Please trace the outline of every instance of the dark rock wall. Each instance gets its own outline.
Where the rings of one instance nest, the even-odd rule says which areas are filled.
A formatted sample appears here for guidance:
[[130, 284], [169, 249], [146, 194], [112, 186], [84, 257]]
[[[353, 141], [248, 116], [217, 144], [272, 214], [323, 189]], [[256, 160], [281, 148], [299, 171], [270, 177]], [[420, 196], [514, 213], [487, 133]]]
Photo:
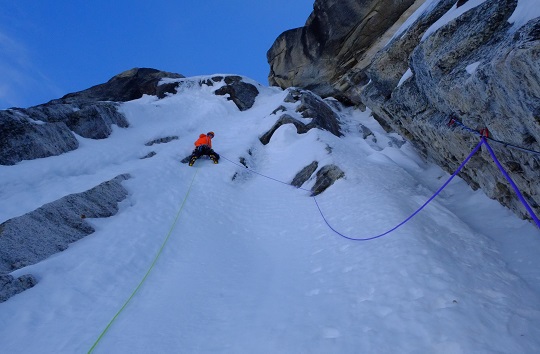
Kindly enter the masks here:
[[79, 145], [75, 137], [67, 126], [65, 122], [50, 122], [36, 121], [30, 118], [25, 112], [9, 110], [10, 111], [0, 111], [0, 164], [5, 165], [13, 165], [23, 160], [40, 158], [57, 155], [76, 149]]
[[6, 301], [11, 297], [22, 292], [27, 289], [31, 288], [37, 284], [37, 280], [31, 275], [23, 275], [17, 278], [7, 274], [0, 274], [0, 303]]
[[[474, 130], [489, 129], [492, 139], [540, 152], [540, 19], [534, 19], [521, 28], [512, 28], [508, 20], [518, 4], [517, 0], [489, 0], [467, 11], [468, 1], [442, 0], [425, 9], [404, 31], [395, 36], [397, 30], [424, 1], [346, 1], [318, 0], [305, 27], [283, 33], [267, 53], [271, 69], [269, 80], [274, 86], [310, 88], [322, 96], [332, 96], [346, 103], [369, 107], [384, 127], [398, 132], [413, 143], [428, 159], [435, 162], [449, 172], [453, 172], [479, 141], [478, 136], [456, 125], [446, 126], [452, 116]], [[460, 175], [474, 188], [481, 188], [487, 195], [512, 209], [520, 217], [528, 218], [524, 208], [485, 150], [473, 158]], [[536, 213], [540, 215], [540, 164], [539, 155], [492, 142], [491, 146]], [[428, 35], [426, 31], [447, 12], [456, 10], [458, 6], [465, 12]], [[374, 29], [367, 20], [375, 7], [389, 16]], [[333, 56], [335, 65], [329, 63]], [[403, 76], [410, 69], [410, 76]]]
[[211, 78], [216, 82], [223, 80], [225, 85], [213, 92], [217, 95], [229, 95], [227, 99], [233, 101], [240, 111], [245, 111], [252, 107], [255, 102], [255, 100], [259, 93], [258, 89], [252, 84], [244, 82], [241, 76], [226, 76], [223, 78], [219, 77], [220, 76]]
[[[528, 149], [540, 151], [540, 122], [537, 117], [540, 107], [540, 60], [540, 37], [539, 33], [540, 19], [536, 19], [515, 32], [511, 31], [508, 21], [517, 4], [517, 0], [491, 0], [465, 13], [438, 30], [416, 46], [407, 61], [413, 75], [400, 86], [396, 86], [388, 96], [388, 85], [382, 84], [374, 69], [372, 82], [363, 89], [363, 102], [372, 109], [380, 119], [413, 142], [418, 149], [449, 172], [453, 171], [478, 141], [477, 136], [455, 125], [449, 128], [446, 124], [453, 116], [473, 130], [489, 129], [492, 138]], [[474, 158], [461, 175], [473, 188], [480, 188], [490, 197], [509, 207], [521, 217], [528, 218], [528, 213], [485, 150]], [[498, 157], [537, 214], [540, 212], [540, 184], [539, 155], [509, 148], [500, 144], [490, 143]]]
[[23, 160], [28, 160], [58, 155], [78, 148], [79, 144], [73, 132], [85, 138], [98, 139], [108, 138], [112, 131], [112, 124], [123, 128], [128, 127], [128, 123], [124, 116], [118, 111], [118, 103], [139, 98], [144, 94], [153, 95], [162, 95], [171, 87], [161, 87], [160, 82], [163, 78], [170, 78], [174, 79], [183, 78], [182, 75], [144, 68], [135, 68], [115, 76], [106, 83], [75, 93], [69, 94], [60, 99], [53, 100], [45, 104], [32, 107], [26, 109], [18, 108], [0, 111], [0, 165], [12, 165]]
[[14, 270], [39, 262], [53, 254], [67, 249], [69, 244], [78, 240], [94, 232], [93, 228], [85, 219], [107, 217], [114, 215], [118, 212], [118, 203], [125, 199], [128, 194], [121, 182], [131, 177], [125, 174], [103, 183], [85, 192], [69, 195], [41, 207], [24, 215], [10, 219], [0, 225], [0, 302], [35, 285], [36, 281], [30, 274], [15, 279], [8, 274]]
[[140, 98], [145, 94], [150, 95], [157, 95], [159, 90], [158, 83], [165, 78], [183, 78], [184, 76], [179, 74], [161, 71], [149, 68], [133, 68], [115, 76], [106, 83], [97, 85], [82, 91], [68, 94], [58, 100], [51, 101], [51, 103], [75, 103], [88, 102], [105, 101], [124, 102]]
[[127, 191], [122, 187], [121, 182], [129, 178], [129, 175], [120, 175], [113, 179], [105, 182], [85, 192], [69, 195], [58, 200], [47, 204], [27, 214], [8, 220], [0, 225], [0, 272], [10, 272], [28, 265], [36, 263], [57, 252], [66, 249], [69, 244], [80, 239], [85, 236], [94, 232], [94, 228], [84, 219], [91, 218], [109, 217], [116, 214], [118, 210], [118, 203], [128, 196]]
[[353, 1], [331, 0], [317, 0], [314, 4], [314, 10], [304, 27], [287, 31], [278, 37], [268, 52], [267, 57], [270, 67], [269, 81], [271, 85], [286, 87], [296, 86], [311, 90], [322, 96], [338, 96], [341, 92], [342, 79], [353, 72], [357, 80], [365, 80], [366, 76], [362, 68], [356, 71], [358, 64], [370, 59], [372, 54], [369, 50], [379, 39], [400, 17], [414, 2], [414, 0], [371, 0]]

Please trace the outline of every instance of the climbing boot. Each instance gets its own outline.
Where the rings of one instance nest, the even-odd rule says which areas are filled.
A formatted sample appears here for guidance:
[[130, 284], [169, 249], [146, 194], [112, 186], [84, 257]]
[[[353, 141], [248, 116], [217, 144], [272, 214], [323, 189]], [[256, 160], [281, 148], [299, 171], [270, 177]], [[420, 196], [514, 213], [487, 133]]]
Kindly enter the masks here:
[[192, 157], [189, 162], [189, 166], [193, 166], [193, 165], [197, 158], [196, 157]]

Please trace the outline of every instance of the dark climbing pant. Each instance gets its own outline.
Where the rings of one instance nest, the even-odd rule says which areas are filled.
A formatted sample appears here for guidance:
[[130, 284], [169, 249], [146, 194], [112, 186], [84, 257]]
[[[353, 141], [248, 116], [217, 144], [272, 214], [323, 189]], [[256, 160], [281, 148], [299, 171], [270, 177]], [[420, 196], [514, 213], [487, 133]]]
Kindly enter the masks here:
[[212, 158], [212, 156], [215, 160], [219, 160], [220, 156], [212, 149], [208, 146], [206, 145], [202, 145], [193, 150], [192, 154], [190, 158], [198, 158], [204, 155], [207, 155]]

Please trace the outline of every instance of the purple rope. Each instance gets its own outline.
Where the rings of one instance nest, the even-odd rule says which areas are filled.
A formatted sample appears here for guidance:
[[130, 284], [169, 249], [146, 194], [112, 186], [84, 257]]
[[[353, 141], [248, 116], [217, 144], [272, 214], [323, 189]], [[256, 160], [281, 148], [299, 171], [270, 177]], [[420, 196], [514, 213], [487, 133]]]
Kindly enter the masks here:
[[[540, 221], [519, 190], [519, 189], [505, 170], [497, 158], [487, 141], [486, 137], [482, 136], [481, 140], [477, 145], [456, 170], [442, 186], [418, 209], [412, 214], [400, 223], [391, 229], [381, 234], [365, 238], [355, 238], [347, 236], [339, 232], [330, 224], [324, 215], [318, 202], [314, 194], [312, 197], [319, 211], [321, 216], [328, 227], [336, 234], [346, 239], [354, 241], [367, 241], [376, 239], [384, 236], [394, 231], [409, 221], [428, 205], [435, 197], [439, 195], [442, 191], [462, 169], [480, 148], [484, 143], [493, 160], [515, 191], [519, 199], [525, 207], [536, 224], [539, 229], [540, 227]], [[244, 167], [249, 171], [264, 177], [289, 186], [290, 184], [265, 175], [251, 169], [246, 166], [238, 164], [222, 155], [222, 157], [226, 160], [240, 167]], [[300, 187], [299, 189], [310, 192], [308, 190]]]
[[521, 193], [517, 186], [505, 170], [497, 158], [495, 154], [488, 143], [485, 137], [482, 137], [482, 141], [485, 145], [489, 152], [493, 160], [499, 169], [510, 184], [516, 193], [519, 199], [525, 207], [536, 224], [539, 229], [540, 227], [540, 221]]
[[434, 195], [427, 200], [422, 206], [411, 215], [403, 221], [396, 226], [389, 230], [381, 234], [375, 236], [364, 238], [354, 238], [344, 235], [338, 231], [333, 228], [329, 223], [325, 217], [315, 197], [313, 197], [321, 215], [323, 219], [329, 228], [333, 231], [340, 236], [349, 240], [356, 241], [367, 241], [379, 238], [384, 236], [394, 231], [406, 223], [416, 215], [434, 199], [451, 181], [461, 170], [465, 165], [480, 148], [484, 141], [482, 140], [472, 151], [468, 156], [462, 163], [458, 168], [442, 186], [436, 191]]
[[[461, 170], [465, 165], [479, 149], [484, 142], [482, 139], [478, 144], [467, 157], [457, 169], [443, 185], [436, 191], [434, 195], [430, 198], [417, 210], [411, 215], [399, 224], [393, 228], [379, 235], [374, 236], [366, 238], [353, 238], [345, 235], [341, 233], [332, 227], [324, 215], [315, 196], [312, 196], [319, 211], [323, 219], [328, 227], [334, 232], [338, 235], [346, 239], [354, 241], [367, 241], [379, 238], [384, 236], [394, 231], [403, 225], [411, 219], [416, 215], [434, 199], [452, 180]], [[280, 181], [271, 177], [266, 176], [251, 169], [243, 165], [238, 164], [222, 155], [222, 157], [226, 160], [238, 166], [243, 167], [252, 172], [275, 181], [285, 184], [290, 186], [290, 184]], [[309, 190], [302, 188], [298, 188], [306, 191], [310, 191]]]

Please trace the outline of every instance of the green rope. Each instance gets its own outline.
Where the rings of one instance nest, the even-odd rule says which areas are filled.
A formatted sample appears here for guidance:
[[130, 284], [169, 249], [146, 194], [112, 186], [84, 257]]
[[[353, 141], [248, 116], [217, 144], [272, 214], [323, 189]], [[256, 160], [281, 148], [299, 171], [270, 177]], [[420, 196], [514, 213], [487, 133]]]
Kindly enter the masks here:
[[88, 354], [92, 353], [98, 344], [110, 328], [114, 322], [120, 314], [126, 307], [138, 291], [140, 289], [152, 270], [161, 254], [173, 231], [183, 208], [192, 188], [198, 169], [196, 171], [192, 179], [191, 183], [183, 201], [177, 213], [173, 223], [162, 245], [152, 263], [150, 267], [136, 288], [120, 309], [114, 316], [92, 346], [88, 352]]

